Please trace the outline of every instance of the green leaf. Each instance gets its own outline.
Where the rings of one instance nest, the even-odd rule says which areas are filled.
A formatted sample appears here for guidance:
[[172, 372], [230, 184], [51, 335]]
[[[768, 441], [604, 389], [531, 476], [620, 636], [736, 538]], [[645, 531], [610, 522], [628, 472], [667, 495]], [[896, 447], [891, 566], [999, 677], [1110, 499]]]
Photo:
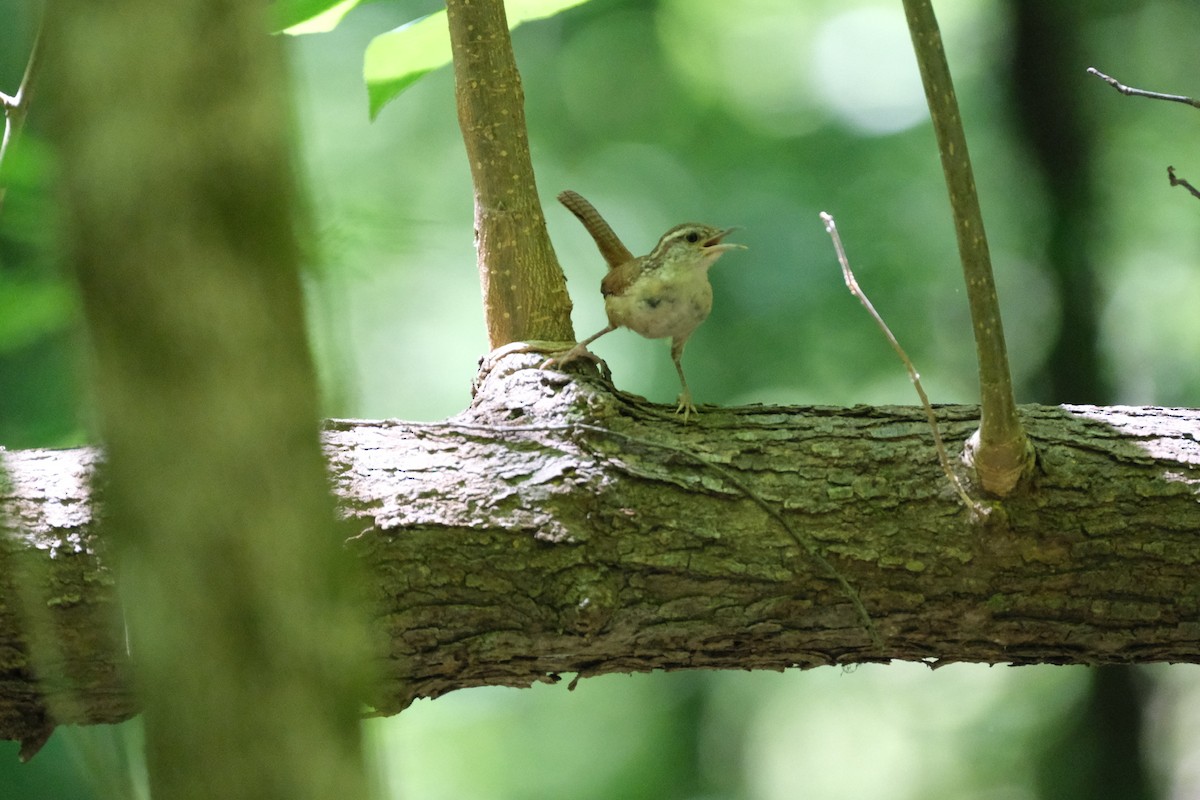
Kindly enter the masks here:
[[[364, 78], [367, 85], [371, 120], [375, 118], [385, 105], [427, 73], [450, 63], [451, 57], [447, 22], [444, 9], [373, 38], [364, 56]], [[509, 0], [505, 7], [510, 30], [523, 23], [545, 18], [582, 4], [588, 0]]]
[[275, 0], [269, 10], [271, 27], [273, 31], [296, 35], [328, 32], [334, 29], [348, 12], [359, 4], [360, 0]]
[[370, 115], [372, 121], [385, 105], [425, 74], [446, 64], [450, 59], [450, 43], [445, 11], [442, 10], [375, 37], [369, 44], [364, 55], [364, 77], [368, 92]]

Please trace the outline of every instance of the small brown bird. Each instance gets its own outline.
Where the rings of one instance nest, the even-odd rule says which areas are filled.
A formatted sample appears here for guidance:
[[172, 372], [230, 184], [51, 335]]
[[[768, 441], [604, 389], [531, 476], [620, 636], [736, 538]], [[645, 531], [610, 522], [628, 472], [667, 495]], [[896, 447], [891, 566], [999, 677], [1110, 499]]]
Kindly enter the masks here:
[[688, 337], [708, 316], [712, 307], [712, 289], [708, 279], [708, 268], [725, 252], [745, 245], [721, 242], [734, 228], [720, 229], [697, 223], [686, 223], [667, 230], [649, 255], [634, 257], [592, 205], [574, 191], [564, 191], [557, 197], [583, 224], [595, 241], [610, 268], [600, 284], [609, 325], [558, 356], [545, 361], [542, 366], [563, 365], [579, 357], [591, 356], [586, 346], [600, 337], [620, 327], [626, 327], [645, 337], [653, 339], [672, 337], [671, 353], [681, 384], [676, 413], [683, 412], [685, 423], [690, 414], [697, 413], [681, 364], [681, 357]]

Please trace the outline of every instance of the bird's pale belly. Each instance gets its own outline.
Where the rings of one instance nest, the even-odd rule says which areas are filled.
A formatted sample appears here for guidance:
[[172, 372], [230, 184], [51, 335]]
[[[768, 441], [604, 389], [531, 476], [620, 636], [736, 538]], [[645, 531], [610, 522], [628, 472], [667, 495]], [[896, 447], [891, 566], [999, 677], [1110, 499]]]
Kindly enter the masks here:
[[646, 338], [685, 337], [706, 319], [712, 307], [712, 289], [705, 270], [697, 270], [693, 276], [647, 275], [638, 280], [628, 291], [619, 296], [614, 295], [606, 298], [606, 309], [611, 323], [625, 326]]

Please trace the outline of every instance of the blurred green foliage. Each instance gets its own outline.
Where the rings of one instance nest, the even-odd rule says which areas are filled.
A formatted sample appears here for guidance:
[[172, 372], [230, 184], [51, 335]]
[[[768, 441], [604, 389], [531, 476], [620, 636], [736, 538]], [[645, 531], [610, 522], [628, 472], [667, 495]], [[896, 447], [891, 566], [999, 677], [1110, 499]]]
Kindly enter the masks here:
[[273, 31], [287, 31], [291, 33], [315, 33], [326, 32], [335, 28], [348, 13], [359, 4], [360, 0], [272, 0], [269, 9], [269, 25]]
[[[843, 287], [817, 212], [835, 213], [861, 281], [914, 357], [938, 402], [972, 402], [976, 396], [972, 348], [943, 185], [900, 10], [891, 3], [815, 3], [594, 2], [514, 34], [525, 86], [534, 157], [549, 224], [574, 297], [579, 332], [603, 326], [597, 286], [603, 265], [583, 230], [550, 198], [571, 187], [593, 200], [635, 252], [648, 249], [666, 227], [687, 219], [738, 225], [751, 251], [717, 265], [715, 312], [691, 340], [686, 358], [697, 396], [705, 402], [910, 403], [914, 398], [903, 370]], [[475, 357], [484, 345], [472, 253], [470, 192], [448, 70], [433, 72], [367, 126], [363, 90], [355, 82], [362, 41], [409, 18], [414, 11], [376, 4], [357, 10], [331, 35], [296, 39], [300, 112], [319, 225], [326, 319], [348, 408], [338, 413], [433, 419], [464, 406]], [[1195, 338], [1165, 324], [1191, 304], [1165, 302], [1166, 280], [1175, 295], [1198, 291], [1186, 278], [1198, 246], [1183, 217], [1196, 211], [1184, 193], [1166, 186], [1162, 169], [1181, 157], [1187, 110], [1123, 99], [1078, 69], [1042, 76], [1077, 93], [1096, 147], [1089, 178], [1098, 186], [1089, 235], [1100, 293], [1092, 307], [1116, 398], [1046, 396], [1034, 379], [1044, 371], [1069, 296], [1057, 293], [1046, 254], [1050, 225], [1042, 178], [1014, 129], [1014, 104], [1039, 86], [1011, 86], [1004, 77], [1012, 42], [1004, 3], [970, 1], [943, 10], [942, 23], [957, 80], [994, 254], [1020, 400], [1188, 404], [1198, 381], [1186, 368]], [[1166, 2], [1097, 10], [1079, 36], [1088, 55], [1130, 81], [1184, 92], [1191, 78], [1162, 43], [1198, 15], [1190, 6]], [[621, 387], [664, 401], [672, 396], [673, 374], [663, 346], [622, 331], [599, 344]], [[1143, 265], [1146, 247], [1155, 253], [1153, 279]]]
[[[516, 30], [514, 43], [525, 86], [533, 156], [551, 232], [574, 298], [577, 333], [602, 327], [601, 259], [576, 221], [552, 200], [565, 187], [590, 197], [634, 252], [644, 252], [669, 226], [689, 219], [744, 228], [737, 237], [751, 249], [714, 267], [715, 311], [690, 341], [685, 360], [700, 403], [913, 403], [907, 375], [844, 286], [817, 212], [834, 213], [862, 285], [913, 357], [935, 403], [976, 400], [973, 348], [942, 178], [898, 1], [595, 0], [569, 12]], [[1192, 109], [1121, 97], [1083, 71], [1093, 65], [1128, 83], [1166, 92], [1200, 95], [1192, 58], [1200, 5], [1183, 0], [1051, 4], [1078, 12], [1069, 25], [1048, 30], [1051, 49], [1068, 37], [1078, 59], [1015, 79], [1016, 0], [936, 2], [970, 141], [1021, 402], [1114, 402], [1195, 406], [1200, 392], [1200, 204], [1166, 182], [1165, 166], [1200, 181]], [[651, 675], [584, 680], [573, 694], [562, 686], [462, 692], [371, 724], [381, 785], [406, 798], [705, 797], [1041, 797], [1048, 784], [1033, 765], [1084, 704], [1091, 674], [1083, 669], [955, 667], [935, 672], [904, 665], [839, 673]], [[472, 197], [448, 69], [432, 71], [369, 124], [362, 55], [373, 37], [441, 7], [439, 2], [363, 3], [331, 33], [292, 39], [300, 152], [314, 212], [308, 289], [313, 334], [331, 415], [436, 419], [464, 408], [484, 336], [472, 240]], [[0, 222], [0, 446], [61, 446], [89, 440], [76, 304], [57, 267], [51, 160], [42, 150], [35, 108]], [[1090, 148], [1078, 169], [1080, 237], [1095, 295], [1062, 286], [1051, 242], [1062, 212], [1029, 140], [1056, 112], [1021, 113], [1051, 91], [1067, 93]], [[1165, 794], [1190, 797], [1200, 789], [1187, 767], [1200, 741], [1200, 694], [1195, 667], [1153, 669], [1144, 722], [1150, 763]], [[619, 331], [596, 345], [621, 387], [664, 403], [674, 397], [675, 379], [665, 345]], [[1096, 321], [1101, 395], [1052, 389], [1046, 375], [1070, 369], [1071, 351], [1061, 352], [1061, 325], [1079, 312]], [[0, 0], [0, 91], [19, 82], [31, 30], [25, 2]], [[84, 797], [83, 790], [22, 788], [21, 797]], [[0, 764], [0, 788], [13, 768], [11, 757]], [[1073, 769], [1068, 757], [1049, 769]]]
[[957, 664], [934, 673], [915, 663], [793, 673], [693, 673], [641, 676], [608, 676], [582, 681], [571, 695], [561, 686], [463, 692], [412, 707], [397, 719], [372, 724], [380, 767], [391, 797], [416, 798], [646, 798], [833, 798], [1032, 797], [1038, 739], [1075, 707], [1086, 684], [1081, 668], [1009, 669]]

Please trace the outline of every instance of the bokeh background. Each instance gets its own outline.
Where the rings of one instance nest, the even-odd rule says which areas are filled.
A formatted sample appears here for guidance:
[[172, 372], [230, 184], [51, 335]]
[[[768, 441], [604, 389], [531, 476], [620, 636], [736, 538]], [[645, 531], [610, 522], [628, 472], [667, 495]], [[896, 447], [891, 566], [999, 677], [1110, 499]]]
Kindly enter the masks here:
[[[934, 402], [976, 401], [973, 343], [938, 159], [899, 0], [595, 0], [557, 17], [518, 28], [513, 38], [524, 81], [534, 162], [552, 237], [569, 280], [577, 335], [605, 325], [598, 287], [604, 265], [585, 232], [552, 198], [567, 187], [590, 197], [634, 252], [647, 252], [665, 229], [689, 220], [736, 226], [748, 250], [724, 257], [713, 270], [715, 311], [689, 342], [685, 363], [698, 403], [911, 403], [916, 400], [903, 368], [845, 287], [817, 212], [834, 213], [860, 280], [916, 362]], [[773, 800], [787, 798], [1200, 798], [1200, 670], [1189, 665], [1107, 669], [897, 665], [841, 671], [610, 676], [525, 690], [478, 689], [418, 703], [399, 717], [365, 724], [382, 796], [415, 799], [657, 798]], [[1200, 390], [1200, 202], [1166, 183], [1166, 166], [1199, 183], [1195, 108], [1120, 96], [1084, 71], [1090, 65], [1143, 88], [1199, 96], [1200, 6], [1192, 0], [959, 0], [936, 3], [963, 113], [996, 268], [1019, 401], [1196, 405]], [[442, 4], [391, 0], [358, 7], [333, 33], [287, 39], [294, 69], [298, 159], [309, 193], [307, 284], [314, 346], [330, 415], [435, 420], [464, 408], [477, 359], [486, 349], [472, 239], [472, 195], [448, 69], [432, 72], [370, 122], [361, 75], [363, 49], [372, 38]], [[70, 447], [93, 441], [77, 300], [58, 263], [53, 155], [45, 149], [36, 104], [21, 149], [6, 167], [10, 189], [0, 220], [0, 447]], [[123, 726], [60, 732], [30, 765], [17, 765], [12, 743], [0, 744], [0, 796], [19, 798], [142, 797], [136, 720]], [[669, 403], [678, 389], [667, 346], [622, 330], [596, 343], [621, 388]], [[16, 91], [34, 29], [30, 2], [0, 0], [0, 91]]]

